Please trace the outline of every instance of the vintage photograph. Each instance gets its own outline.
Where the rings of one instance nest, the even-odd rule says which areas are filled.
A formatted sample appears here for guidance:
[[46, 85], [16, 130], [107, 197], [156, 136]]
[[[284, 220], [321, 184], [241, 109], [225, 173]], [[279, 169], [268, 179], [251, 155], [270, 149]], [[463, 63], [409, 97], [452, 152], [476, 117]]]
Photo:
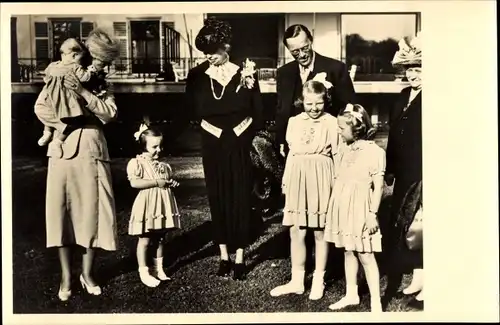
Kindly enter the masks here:
[[361, 312], [418, 312], [424, 310], [422, 127], [422, 37], [422, 12], [364, 12], [352, 11], [310, 12], [225, 12], [125, 14], [17, 14], [10, 17], [12, 172], [13, 314], [194, 313]]

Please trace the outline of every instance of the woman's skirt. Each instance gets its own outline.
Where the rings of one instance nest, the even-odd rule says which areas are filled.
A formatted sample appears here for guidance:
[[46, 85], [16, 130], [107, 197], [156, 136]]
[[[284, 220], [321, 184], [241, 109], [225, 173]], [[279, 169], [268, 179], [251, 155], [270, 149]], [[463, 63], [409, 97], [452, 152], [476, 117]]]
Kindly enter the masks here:
[[110, 166], [109, 162], [102, 161], [88, 157], [76, 157], [72, 159], [65, 159], [49, 158], [47, 181], [46, 216], [47, 247], [58, 247], [70, 245], [77, 245], [87, 248], [100, 248], [111, 251], [116, 250], [117, 239], [115, 205], [113, 192]]
[[251, 130], [247, 130], [238, 137], [231, 131], [224, 131], [219, 139], [204, 130], [202, 136], [203, 146], [202, 153], [205, 178], [213, 227], [213, 237], [216, 244], [225, 244], [234, 249], [244, 248], [249, 244], [252, 228], [252, 192], [253, 182], [252, 171], [253, 167], [250, 155], [252, 136]]
[[283, 192], [285, 195], [285, 201], [283, 225], [320, 229], [325, 228], [326, 217], [332, 207], [332, 196], [334, 169], [334, 164], [332, 158], [324, 155], [317, 154], [315, 155], [292, 155], [288, 156], [283, 177]]

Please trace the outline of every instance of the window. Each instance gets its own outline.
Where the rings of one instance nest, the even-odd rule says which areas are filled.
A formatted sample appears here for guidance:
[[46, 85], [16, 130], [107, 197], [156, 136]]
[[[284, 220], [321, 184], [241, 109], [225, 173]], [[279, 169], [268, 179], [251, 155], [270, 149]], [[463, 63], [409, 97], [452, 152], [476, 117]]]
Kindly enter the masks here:
[[415, 13], [392, 14], [341, 14], [341, 20], [342, 42], [342, 59], [350, 69], [355, 64], [357, 67], [354, 81], [394, 81], [402, 73], [393, 68], [391, 62], [395, 53], [398, 49], [398, 43], [403, 37], [416, 35], [419, 16]]
[[160, 58], [161, 54], [160, 43], [160, 20], [142, 20], [140, 21], [130, 21], [131, 39], [131, 45], [132, 73], [160, 73]]
[[51, 19], [50, 21], [52, 32], [52, 56], [53, 61], [61, 60], [60, 48], [62, 44], [66, 39], [71, 38], [81, 39], [81, 23], [80, 19]]
[[48, 22], [34, 22], [35, 34], [35, 44], [36, 70], [41, 71], [45, 69], [50, 61], [56, 61], [61, 59], [60, 47], [67, 38], [75, 38], [79, 40], [85, 41], [88, 35], [94, 27], [93, 22], [82, 22], [80, 18], [55, 18], [47, 20]]

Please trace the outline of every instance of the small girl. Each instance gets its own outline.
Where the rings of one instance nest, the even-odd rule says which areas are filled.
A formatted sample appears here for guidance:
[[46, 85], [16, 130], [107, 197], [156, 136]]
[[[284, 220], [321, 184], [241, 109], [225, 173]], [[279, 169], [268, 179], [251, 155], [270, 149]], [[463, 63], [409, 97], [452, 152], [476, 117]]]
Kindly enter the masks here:
[[39, 146], [45, 146], [52, 140], [53, 130], [49, 125], [44, 122], [43, 116], [50, 114], [55, 114], [62, 123], [67, 124], [64, 129], [53, 143], [54, 147], [52, 149], [55, 155], [62, 156], [62, 151], [61, 146], [65, 139], [78, 123], [84, 121], [84, 110], [80, 102], [77, 93], [64, 87], [64, 76], [73, 73], [82, 82], [88, 82], [96, 71], [92, 65], [85, 70], [81, 64], [86, 50], [83, 44], [71, 37], [63, 42], [60, 49], [61, 55], [61, 60], [50, 64], [46, 69], [44, 78], [45, 86], [40, 96], [46, 96], [46, 100], [50, 101], [50, 105], [46, 105], [43, 107], [50, 107], [54, 112], [37, 112], [37, 116], [45, 125], [42, 137], [38, 141]]
[[328, 307], [333, 310], [359, 304], [359, 298], [357, 288], [358, 258], [363, 266], [368, 284], [371, 298], [371, 311], [382, 312], [380, 297], [379, 271], [374, 252], [381, 252], [381, 236], [378, 225], [377, 214], [381, 200], [384, 181], [385, 163], [385, 151], [372, 141], [368, 141], [375, 133], [368, 114], [362, 106], [350, 104], [338, 119], [339, 127], [339, 133], [345, 142], [339, 146], [339, 151], [334, 155], [335, 167], [335, 177], [333, 193], [333, 208], [326, 221], [325, 234], [326, 241], [333, 243], [338, 247], [345, 249], [345, 258], [346, 294], [341, 300]]
[[[128, 163], [127, 168], [128, 178], [132, 187], [140, 190], [133, 204], [129, 225], [129, 235], [138, 236], [137, 253], [140, 280], [149, 287], [157, 287], [161, 281], [169, 280], [163, 269], [163, 241], [167, 229], [180, 228], [180, 217], [177, 204], [171, 188], [176, 187], [180, 184], [172, 178], [172, 170], [169, 164], [158, 161], [163, 138], [160, 132], [149, 128], [143, 124], [135, 135], [136, 141], [138, 141], [143, 150], [142, 154], [138, 155]], [[150, 243], [156, 252], [153, 274], [150, 274], [146, 261], [148, 247]]]
[[314, 230], [315, 240], [315, 268], [309, 300], [317, 300], [322, 298], [324, 291], [324, 276], [328, 252], [328, 244], [324, 239], [324, 230], [326, 217], [332, 206], [331, 197], [333, 186], [334, 164], [331, 153], [336, 151], [339, 137], [337, 130], [337, 118], [323, 111], [330, 101], [326, 85], [319, 81], [310, 80], [304, 84], [301, 98], [298, 102], [305, 112], [289, 119], [286, 135], [286, 140], [290, 149], [287, 159], [282, 184], [285, 201], [283, 225], [290, 226], [292, 277], [289, 283], [274, 288], [270, 293], [273, 297], [288, 294], [302, 294], [304, 290], [304, 283], [306, 255], [306, 248], [305, 239], [307, 230]]

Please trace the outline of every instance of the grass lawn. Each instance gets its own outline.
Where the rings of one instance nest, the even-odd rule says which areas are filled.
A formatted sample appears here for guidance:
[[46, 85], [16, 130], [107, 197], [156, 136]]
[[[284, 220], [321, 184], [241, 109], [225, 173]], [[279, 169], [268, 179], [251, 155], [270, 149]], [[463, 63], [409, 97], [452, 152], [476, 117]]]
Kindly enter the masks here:
[[[281, 225], [281, 215], [277, 214], [264, 224], [255, 241], [247, 251], [248, 279], [242, 282], [218, 278], [213, 275], [218, 265], [217, 250], [211, 241], [209, 224], [210, 216], [206, 197], [200, 158], [171, 158], [169, 160], [182, 184], [175, 193], [183, 215], [183, 229], [169, 233], [167, 237], [165, 263], [167, 273], [173, 280], [154, 289], [144, 286], [139, 280], [135, 258], [135, 240], [127, 234], [128, 213], [137, 192], [128, 185], [125, 169], [127, 159], [114, 159], [112, 169], [117, 211], [119, 248], [116, 252], [99, 251], [96, 261], [95, 273], [98, 281], [103, 284], [103, 294], [96, 298], [83, 293], [75, 281], [73, 297], [66, 303], [61, 303], [57, 297], [60, 273], [56, 250], [45, 248], [45, 192], [46, 160], [16, 159], [13, 163], [13, 293], [14, 313], [203, 313], [226, 312], [326, 312], [328, 305], [338, 300], [344, 294], [343, 265], [342, 252], [335, 249], [329, 261], [329, 270], [325, 295], [323, 299], [313, 302], [308, 300], [308, 289], [304, 295], [273, 298], [268, 292], [277, 285], [285, 283], [290, 278], [289, 245], [288, 233]], [[397, 296], [389, 306], [388, 311], [411, 311], [407, 304], [410, 298]], [[363, 297], [360, 305], [347, 311], [369, 311], [369, 297], [367, 292]], [[80, 259], [75, 257], [75, 269], [74, 280], [78, 279]], [[406, 275], [403, 282], [404, 286], [408, 284], [410, 276]], [[310, 286], [311, 274], [310, 271], [305, 287]], [[382, 278], [382, 291], [385, 287], [385, 278]], [[390, 195], [390, 188], [384, 195]]]

